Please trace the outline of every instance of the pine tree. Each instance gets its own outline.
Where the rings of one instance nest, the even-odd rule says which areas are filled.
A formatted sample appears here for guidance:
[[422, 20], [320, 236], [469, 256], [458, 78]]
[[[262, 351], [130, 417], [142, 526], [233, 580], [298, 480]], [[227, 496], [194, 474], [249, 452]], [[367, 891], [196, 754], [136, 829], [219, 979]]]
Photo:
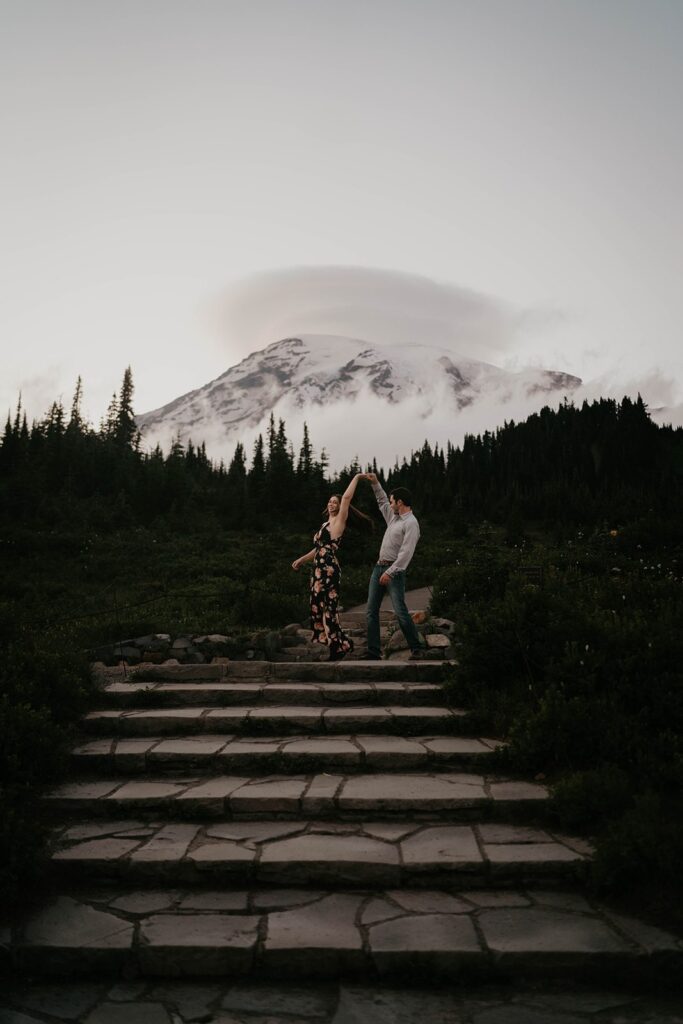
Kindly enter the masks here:
[[100, 434], [105, 438], [110, 440], [115, 438], [118, 422], [119, 406], [118, 397], [114, 391], [105, 416], [102, 420], [100, 427]]
[[120, 446], [130, 448], [135, 448], [136, 427], [132, 405], [134, 387], [131, 366], [125, 370], [118, 401], [117, 412], [114, 433], [114, 438]]
[[81, 408], [83, 393], [82, 379], [79, 374], [77, 381], [75, 390], [72, 402], [70, 418], [68, 428], [70, 433], [81, 433], [84, 426], [82, 417]]
[[309, 480], [312, 474], [313, 468], [313, 449], [310, 440], [308, 428], [306, 422], [303, 423], [303, 439], [299, 454], [297, 466], [297, 476], [303, 480]]

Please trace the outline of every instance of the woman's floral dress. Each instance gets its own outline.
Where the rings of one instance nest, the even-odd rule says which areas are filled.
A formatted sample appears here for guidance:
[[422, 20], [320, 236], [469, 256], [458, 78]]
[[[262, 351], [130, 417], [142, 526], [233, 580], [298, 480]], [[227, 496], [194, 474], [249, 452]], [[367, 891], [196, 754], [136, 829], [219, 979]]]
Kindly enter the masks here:
[[329, 646], [331, 655], [353, 651], [353, 641], [342, 631], [338, 616], [339, 589], [341, 573], [337, 555], [340, 539], [332, 540], [329, 531], [329, 524], [325, 523], [314, 536], [315, 553], [310, 595], [311, 621], [314, 641]]

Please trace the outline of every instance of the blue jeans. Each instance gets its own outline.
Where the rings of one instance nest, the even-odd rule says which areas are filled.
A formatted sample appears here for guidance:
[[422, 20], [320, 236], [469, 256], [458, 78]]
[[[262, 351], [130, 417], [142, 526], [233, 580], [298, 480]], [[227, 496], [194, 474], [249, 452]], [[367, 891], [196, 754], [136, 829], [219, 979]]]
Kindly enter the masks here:
[[379, 612], [382, 600], [388, 590], [401, 629], [411, 650], [416, 652], [421, 646], [419, 635], [405, 603], [405, 571], [395, 572], [386, 588], [379, 583], [379, 579], [385, 571], [386, 566], [376, 565], [372, 573], [369, 584], [367, 608], [368, 652], [371, 657], [381, 657]]

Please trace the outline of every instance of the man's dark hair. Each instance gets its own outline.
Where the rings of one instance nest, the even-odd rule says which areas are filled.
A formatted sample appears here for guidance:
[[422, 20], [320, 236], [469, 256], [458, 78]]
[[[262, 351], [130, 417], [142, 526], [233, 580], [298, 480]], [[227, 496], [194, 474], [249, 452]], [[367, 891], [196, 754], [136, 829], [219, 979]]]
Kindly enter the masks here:
[[401, 500], [406, 507], [412, 508], [412, 497], [411, 493], [407, 488], [400, 486], [391, 489], [391, 496], [397, 501]]

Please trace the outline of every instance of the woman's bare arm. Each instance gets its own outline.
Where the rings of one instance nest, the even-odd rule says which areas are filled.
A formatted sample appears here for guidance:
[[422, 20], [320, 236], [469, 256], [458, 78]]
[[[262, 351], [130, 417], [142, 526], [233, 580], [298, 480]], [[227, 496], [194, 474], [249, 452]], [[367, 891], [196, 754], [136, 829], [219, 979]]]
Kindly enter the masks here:
[[316, 549], [314, 548], [305, 554], [294, 560], [292, 564], [292, 568], [297, 572], [301, 565], [307, 562], [311, 562], [314, 560], [315, 554]]

